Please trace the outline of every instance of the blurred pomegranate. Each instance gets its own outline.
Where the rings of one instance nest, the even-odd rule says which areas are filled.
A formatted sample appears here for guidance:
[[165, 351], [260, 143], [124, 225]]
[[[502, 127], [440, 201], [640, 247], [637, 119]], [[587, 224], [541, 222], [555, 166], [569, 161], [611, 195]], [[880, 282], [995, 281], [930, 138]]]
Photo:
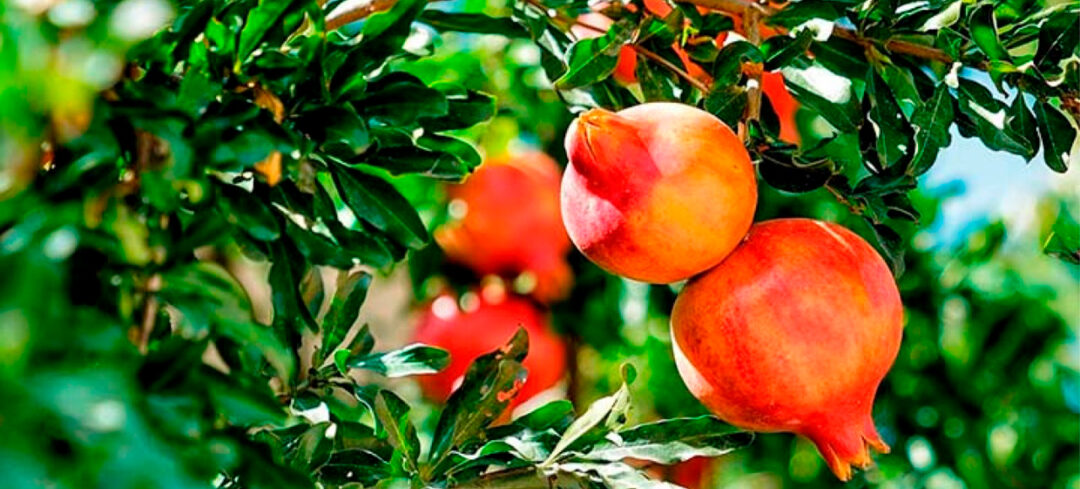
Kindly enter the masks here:
[[565, 258], [570, 248], [570, 241], [562, 225], [559, 202], [560, 169], [554, 160], [539, 151], [490, 159], [462, 183], [448, 187], [451, 220], [435, 232], [435, 238], [449, 260], [464, 265], [481, 275], [494, 274], [513, 277], [525, 274], [531, 287], [529, 293], [544, 304], [565, 297], [573, 281], [572, 272]]
[[536, 395], [556, 385], [566, 375], [566, 345], [552, 330], [544, 313], [526, 299], [504, 294], [501, 287], [484, 287], [479, 294], [469, 294], [463, 309], [455, 297], [447, 294], [438, 296], [424, 311], [414, 334], [415, 341], [446, 349], [451, 355], [449, 366], [439, 373], [417, 377], [425, 396], [436, 401], [444, 402], [459, 385], [473, 360], [500, 347], [512, 338], [520, 325], [529, 335], [529, 350], [523, 364], [528, 371], [527, 380], [510, 407], [518, 406]]

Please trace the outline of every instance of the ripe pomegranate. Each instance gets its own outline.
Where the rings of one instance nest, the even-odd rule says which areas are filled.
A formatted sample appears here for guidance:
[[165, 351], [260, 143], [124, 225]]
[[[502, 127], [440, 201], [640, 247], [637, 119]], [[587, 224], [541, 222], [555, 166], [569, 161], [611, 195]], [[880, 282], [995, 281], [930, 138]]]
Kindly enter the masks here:
[[751, 224], [756, 203], [756, 182], [749, 155], [736, 135], [721, 120], [695, 107], [673, 103], [646, 103], [614, 113], [599, 108], [588, 111], [573, 122], [566, 135], [566, 148], [570, 162], [562, 181], [562, 215], [571, 240], [589, 259], [610, 272], [643, 282], [666, 283], [688, 278], [715, 266], [735, 248]]
[[544, 303], [565, 297], [572, 283], [572, 272], [565, 257], [570, 248], [570, 242], [561, 223], [559, 204], [560, 169], [553, 159], [539, 151], [524, 154], [494, 158], [487, 161], [463, 183], [448, 187], [448, 195], [451, 200], [451, 220], [435, 232], [435, 239], [444, 250], [449, 260], [466, 266], [482, 275], [491, 274], [517, 275], [530, 272], [536, 278], [532, 296]]
[[834, 473], [844, 481], [852, 476], [852, 465], [863, 468], [872, 463], [867, 446], [884, 453], [890, 450], [875, 429], [870, 413], [876, 390], [897, 356], [902, 334], [903, 311], [897, 287], [886, 263], [867, 242], [842, 226], [808, 219], [779, 219], [756, 224], [741, 245], [719, 266], [691, 280], [679, 294], [671, 316], [674, 354], [680, 374], [690, 391], [720, 418], [744, 429], [767, 432], [794, 432], [812, 440]]
[[526, 299], [505, 295], [501, 290], [485, 287], [473, 303], [462, 309], [452, 295], [446, 294], [438, 296], [423, 313], [414, 335], [415, 341], [445, 349], [451, 354], [450, 362], [447, 368], [435, 374], [417, 376], [423, 392], [429, 399], [444, 402], [459, 385], [469, 366], [475, 359], [500, 347], [512, 338], [520, 325], [529, 335], [529, 350], [523, 364], [528, 371], [528, 378], [510, 407], [517, 406], [534, 396], [556, 385], [565, 375], [567, 354], [564, 343], [552, 330], [545, 315]]

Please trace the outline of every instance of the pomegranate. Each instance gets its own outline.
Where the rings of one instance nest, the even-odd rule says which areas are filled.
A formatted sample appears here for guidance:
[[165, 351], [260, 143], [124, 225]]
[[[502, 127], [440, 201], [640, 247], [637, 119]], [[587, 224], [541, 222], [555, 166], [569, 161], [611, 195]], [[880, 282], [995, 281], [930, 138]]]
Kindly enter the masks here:
[[745, 241], [719, 266], [691, 280], [678, 295], [671, 317], [674, 353], [679, 372], [691, 392], [719, 417], [743, 429], [767, 432], [795, 432], [813, 441], [833, 472], [842, 480], [849, 480], [854, 466], [864, 468], [872, 463], [868, 447], [884, 453], [890, 449], [876, 431], [870, 414], [876, 390], [896, 358], [902, 337], [903, 310], [896, 284], [885, 262], [867, 242], [842, 226], [808, 219], [781, 219], [760, 223], [752, 227]]
[[756, 181], [749, 155], [736, 135], [719, 119], [700, 109], [676, 103], [646, 103], [614, 113], [599, 108], [588, 111], [573, 122], [566, 135], [566, 147], [570, 162], [563, 176], [561, 201], [564, 223], [573, 243], [592, 261], [610, 272], [643, 282], [666, 283], [685, 279], [715, 266], [735, 248], [751, 224], [756, 203]]
[[526, 299], [505, 295], [499, 288], [487, 287], [464, 309], [460, 308], [456, 299], [448, 294], [438, 296], [423, 313], [414, 335], [415, 341], [445, 349], [450, 353], [450, 362], [447, 368], [435, 374], [417, 376], [423, 392], [428, 398], [441, 402], [445, 401], [460, 384], [469, 366], [475, 359], [500, 347], [512, 338], [520, 325], [529, 335], [529, 351], [523, 363], [528, 372], [527, 380], [510, 406], [517, 406], [536, 395], [556, 385], [565, 376], [567, 352], [564, 343], [552, 330], [545, 315]]
[[564, 298], [572, 284], [572, 272], [565, 258], [571, 244], [561, 223], [559, 200], [560, 171], [556, 162], [544, 153], [532, 152], [519, 155], [494, 158], [487, 161], [463, 183], [449, 187], [451, 221], [435, 231], [435, 238], [450, 261], [462, 264], [482, 275], [491, 274], [517, 275], [523, 273], [533, 274], [535, 281], [531, 294], [542, 303]]

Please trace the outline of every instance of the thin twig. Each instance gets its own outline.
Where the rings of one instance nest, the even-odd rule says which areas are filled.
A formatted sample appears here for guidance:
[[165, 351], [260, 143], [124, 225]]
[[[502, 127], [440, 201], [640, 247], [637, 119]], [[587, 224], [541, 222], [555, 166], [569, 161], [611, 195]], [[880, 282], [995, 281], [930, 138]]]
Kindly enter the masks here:
[[[750, 84], [747, 95], [748, 96], [745, 120], [747, 124], [760, 118], [761, 105], [762, 101], [762, 83], [761, 79], [762, 75], [760, 70], [753, 70], [751, 78], [756, 83]], [[760, 46], [761, 40], [759, 25], [761, 21], [762, 12], [754, 8], [748, 8], [742, 16], [744, 31], [749, 42], [756, 46]], [[741, 136], [747, 137], [749, 133], [748, 128]], [[752, 5], [759, 6], [757, 3]]]
[[[832, 35], [855, 43], [865, 48], [869, 48], [879, 42], [888, 52], [913, 56], [919, 58], [948, 64], [952, 64], [956, 60], [943, 51], [926, 45], [900, 40], [893, 40], [879, 41], [861, 36], [855, 30], [837, 26], [833, 26]], [[685, 0], [691, 4], [723, 12], [745, 16], [751, 12], [758, 12], [763, 18], [776, 14], [779, 10], [771, 6], [759, 4], [749, 0]], [[975, 63], [975, 67], [984, 70], [989, 66], [982, 61]], [[747, 35], [754, 35], [748, 29]], [[776, 28], [783, 33], [783, 28]]]
[[703, 93], [708, 94], [710, 90], [708, 86], [703, 82], [692, 76], [686, 71], [657, 54], [649, 50], [638, 45], [630, 45], [635, 52], [660, 64], [684, 79]]
[[373, 14], [381, 11], [388, 10], [396, 4], [398, 0], [369, 0], [368, 2], [347, 8], [343, 10], [339, 8], [329, 13], [326, 19], [326, 30], [334, 30], [348, 24], [365, 18]]

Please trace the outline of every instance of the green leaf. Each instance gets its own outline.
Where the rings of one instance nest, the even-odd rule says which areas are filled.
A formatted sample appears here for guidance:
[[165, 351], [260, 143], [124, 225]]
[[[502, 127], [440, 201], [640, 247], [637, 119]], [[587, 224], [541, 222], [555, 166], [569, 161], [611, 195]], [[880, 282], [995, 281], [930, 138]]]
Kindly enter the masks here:
[[285, 15], [297, 2], [293, 0], [260, 0], [257, 6], [250, 10], [243, 28], [240, 34], [237, 52], [238, 63], [243, 62], [263, 40], [271, 28], [280, 25], [280, 21]]
[[509, 342], [496, 350], [478, 358], [469, 366], [461, 386], [452, 393], [434, 431], [431, 453], [432, 467], [436, 472], [451, 450], [477, 437], [479, 433], [502, 415], [524, 383], [527, 372], [521, 363], [528, 351], [528, 333], [520, 327]]
[[1022, 143], [1029, 151], [1024, 157], [1029, 161], [1037, 154], [1040, 144], [1037, 127], [1037, 123], [1035, 117], [1027, 107], [1023, 94], [1017, 94], [1013, 102], [1009, 107], [1008, 112], [1006, 132], [1014, 139]]
[[390, 352], [370, 354], [350, 359], [345, 363], [347, 367], [374, 371], [384, 376], [392, 378], [407, 376], [437, 373], [448, 365], [450, 360], [449, 352], [440, 348], [419, 344], [413, 344]]
[[563, 432], [559, 442], [542, 465], [549, 466], [557, 462], [566, 450], [588, 434], [595, 428], [603, 424], [608, 427], [621, 425], [620, 421], [624, 422], [629, 404], [629, 391], [628, 384], [634, 375], [632, 368], [627, 375], [624, 369], [624, 381], [616, 393], [593, 402], [588, 409]]
[[271, 241], [277, 239], [280, 235], [280, 228], [274, 214], [260, 201], [259, 197], [236, 186], [227, 184], [219, 184], [214, 186], [220, 191], [220, 197], [217, 201], [219, 208], [224, 219], [235, 227], [238, 231], [246, 233], [254, 239], [262, 241]]
[[664, 73], [656, 69], [652, 63], [644, 62], [637, 62], [635, 69], [635, 76], [640, 86], [646, 102], [655, 101], [667, 101], [676, 100], [674, 92], [674, 86], [669, 79]]
[[239, 426], [248, 426], [281, 425], [286, 420], [286, 414], [281, 404], [277, 402], [269, 388], [262, 386], [240, 386], [223, 379], [209, 382], [207, 386], [208, 393], [215, 410], [227, 419], [231, 424]]
[[913, 158], [909, 165], [908, 173], [914, 176], [922, 175], [935, 163], [939, 149], [949, 146], [951, 139], [949, 130], [954, 118], [953, 101], [947, 86], [942, 82], [936, 87], [933, 95], [916, 110], [912, 119], [912, 124], [915, 128], [914, 140], [915, 148]]
[[650, 461], [663, 464], [672, 464], [688, 460], [694, 457], [714, 457], [724, 455], [736, 449], [749, 445], [754, 438], [752, 434], [737, 429], [719, 419], [712, 416], [704, 416], [693, 418], [675, 418], [639, 425], [629, 429], [620, 431], [614, 436], [606, 438], [581, 454], [580, 458], [591, 460], [618, 461], [628, 458]]
[[365, 300], [371, 280], [371, 275], [361, 270], [357, 270], [347, 274], [343, 273], [339, 274], [337, 288], [329, 309], [324, 317], [322, 326], [323, 336], [318, 358], [320, 363], [335, 348], [343, 341], [358, 317], [361, 307]]
[[995, 99], [988, 89], [975, 81], [962, 78], [959, 81], [959, 111], [974, 128], [974, 132], [985, 145], [991, 149], [1004, 151], [1023, 156], [1029, 155], [1033, 149], [1022, 139], [1018, 139], [1014, 133], [1006, 131], [1007, 111], [1007, 106], [999, 100]]
[[419, 15], [426, 5], [426, 0], [401, 0], [394, 3], [391, 9], [376, 13], [365, 20], [361, 34], [361, 40], [357, 50], [371, 59], [384, 60], [394, 55], [401, 47], [410, 33], [412, 23]]
[[736, 85], [730, 85], [722, 88], [718, 82], [710, 91], [705, 100], [705, 110], [714, 115], [723, 121], [730, 127], [737, 127], [738, 123], [741, 119], [748, 102], [748, 96], [746, 91], [742, 86]]
[[334, 444], [334, 440], [326, 436], [329, 429], [335, 429], [330, 422], [321, 422], [311, 426], [287, 446], [285, 457], [293, 468], [305, 471], [311, 471], [321, 466], [329, 460]]
[[359, 171], [340, 167], [333, 175], [337, 190], [346, 204], [358, 218], [385, 232], [410, 248], [419, 250], [428, 240], [428, 232], [413, 206], [390, 184], [378, 177]]
[[1067, 116], [1056, 107], [1045, 101], [1039, 101], [1034, 105], [1035, 117], [1038, 123], [1044, 152], [1044, 159], [1048, 167], [1057, 172], [1064, 173], [1077, 156], [1075, 149], [1078, 136], [1076, 129], [1070, 122]]
[[854, 132], [858, 127], [861, 120], [861, 109], [857, 94], [853, 92], [852, 82], [814, 64], [799, 63], [782, 68], [785, 81], [795, 97], [801, 104], [815, 111], [840, 132]]
[[622, 24], [617, 22], [604, 36], [579, 40], [572, 45], [566, 55], [567, 65], [567, 70], [554, 84], [557, 89], [564, 90], [580, 87], [596, 83], [609, 77], [616, 67], [619, 52], [623, 43], [629, 39], [633, 31]]
[[369, 326], [365, 323], [345, 348], [335, 351], [333, 359], [335, 365], [340, 373], [344, 375], [347, 371], [347, 363], [350, 358], [364, 356], [371, 352], [374, 347], [375, 341], [369, 330]]
[[912, 147], [906, 121], [888, 86], [878, 74], [872, 71], [867, 74], [869, 81], [866, 93], [870, 102], [869, 121], [874, 125], [876, 136], [875, 143], [879, 160], [880, 168], [888, 168], [901, 161]]
[[391, 467], [386, 461], [370, 451], [361, 449], [347, 449], [334, 452], [327, 461], [319, 469], [319, 479], [325, 483], [338, 485], [359, 484], [365, 487], [372, 487], [381, 481], [391, 476]]
[[782, 36], [775, 36], [768, 39], [763, 42], [760, 49], [765, 59], [765, 69], [768, 71], [773, 71], [789, 64], [794, 59], [805, 56], [806, 51], [814, 40], [814, 34], [811, 30], [807, 29], [799, 32], [796, 37]]
[[1062, 204], [1057, 217], [1050, 231], [1043, 244], [1043, 249], [1045, 253], [1075, 265], [1080, 265], [1080, 225], [1070, 211], [1067, 205]]
[[510, 18], [502, 17], [493, 17], [479, 13], [468, 13], [448, 12], [437, 10], [424, 10], [420, 16], [419, 20], [430, 25], [440, 31], [452, 31], [499, 35], [510, 38], [529, 37], [525, 29]]
[[991, 60], [1009, 60], [1008, 51], [1000, 44], [997, 22], [995, 16], [993, 4], [985, 3], [974, 7], [969, 17], [971, 37], [978, 48]]
[[805, 161], [787, 151], [774, 150], [761, 153], [761, 160], [758, 166], [758, 170], [763, 180], [771, 186], [783, 191], [797, 193], [808, 192], [824, 186], [835, 173], [835, 165], [828, 159], [820, 159], [812, 161]]
[[441, 116], [421, 119], [420, 124], [426, 129], [433, 131], [441, 131], [468, 128], [494, 117], [496, 110], [495, 98], [488, 94], [477, 91], [464, 89], [457, 85], [446, 83], [441, 83], [432, 86], [443, 93], [448, 104], [447, 114]]
[[392, 72], [371, 81], [368, 85], [366, 94], [357, 103], [365, 115], [392, 126], [405, 126], [414, 124], [424, 118], [438, 117], [448, 115], [450, 106], [445, 94], [428, 86], [415, 76], [402, 72]]
[[344, 159], [350, 159], [365, 153], [371, 144], [371, 140], [368, 125], [351, 105], [343, 104], [336, 106], [326, 106], [305, 112], [297, 118], [296, 127], [307, 135], [311, 140], [318, 141], [319, 149], [333, 156]]
[[420, 450], [420, 444], [415, 427], [409, 420], [409, 405], [390, 390], [380, 390], [374, 399], [374, 415], [387, 434], [388, 441], [403, 458], [404, 468], [410, 473], [416, 473], [418, 469], [417, 462]]

